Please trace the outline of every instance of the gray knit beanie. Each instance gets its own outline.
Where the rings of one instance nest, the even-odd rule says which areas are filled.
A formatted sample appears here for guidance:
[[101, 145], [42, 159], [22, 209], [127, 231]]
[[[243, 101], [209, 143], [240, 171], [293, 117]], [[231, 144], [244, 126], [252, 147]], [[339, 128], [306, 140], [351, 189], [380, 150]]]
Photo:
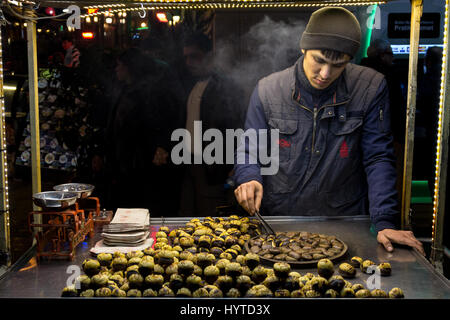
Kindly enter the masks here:
[[358, 50], [360, 45], [361, 35], [361, 30], [359, 22], [353, 14], [347, 9], [339, 7], [324, 7], [314, 12], [311, 17], [302, 36], [300, 43], [301, 49], [320, 49], [333, 50], [348, 54], [353, 58]]

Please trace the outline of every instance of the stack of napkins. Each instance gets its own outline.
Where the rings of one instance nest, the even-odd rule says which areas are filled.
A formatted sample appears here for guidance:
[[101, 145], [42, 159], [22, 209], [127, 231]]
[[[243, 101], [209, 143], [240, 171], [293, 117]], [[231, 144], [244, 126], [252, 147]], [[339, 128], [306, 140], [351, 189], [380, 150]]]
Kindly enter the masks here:
[[149, 229], [150, 221], [150, 215], [148, 209], [128, 209], [118, 208], [112, 220], [109, 225], [105, 225], [102, 232], [103, 244], [109, 246], [133, 247], [142, 245], [150, 235]]

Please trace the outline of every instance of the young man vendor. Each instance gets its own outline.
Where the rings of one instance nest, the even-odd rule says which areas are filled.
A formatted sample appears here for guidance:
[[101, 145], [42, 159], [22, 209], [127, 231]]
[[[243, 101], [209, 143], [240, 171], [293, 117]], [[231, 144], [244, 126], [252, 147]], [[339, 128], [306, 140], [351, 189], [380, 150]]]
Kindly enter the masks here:
[[[325, 7], [313, 13], [302, 36], [300, 45], [303, 55], [294, 66], [261, 79], [252, 95], [245, 123], [245, 129], [279, 129], [279, 171], [274, 175], [261, 175], [259, 164], [235, 164], [235, 179], [238, 186], [234, 193], [240, 205], [251, 214], [260, 209], [263, 214], [271, 215], [344, 216], [370, 213], [371, 220], [378, 234], [377, 239], [388, 252], [393, 251], [393, 243], [411, 246], [423, 254], [423, 246], [410, 231], [395, 230], [399, 215], [396, 187], [396, 175], [392, 136], [390, 132], [389, 105], [387, 86], [383, 75], [371, 69], [349, 63], [359, 49], [361, 34], [359, 22], [349, 10], [337, 7]], [[248, 141], [239, 147], [238, 152], [250, 153]]]

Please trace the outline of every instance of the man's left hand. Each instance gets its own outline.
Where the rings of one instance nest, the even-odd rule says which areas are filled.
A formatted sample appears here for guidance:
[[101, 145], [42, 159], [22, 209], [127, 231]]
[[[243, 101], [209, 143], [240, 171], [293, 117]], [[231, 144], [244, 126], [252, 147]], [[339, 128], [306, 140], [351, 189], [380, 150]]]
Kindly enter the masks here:
[[415, 238], [413, 232], [409, 231], [389, 229], [384, 229], [379, 231], [377, 237], [377, 241], [382, 244], [387, 251], [390, 252], [394, 251], [392, 243], [395, 243], [409, 246], [415, 248], [423, 255], [425, 254], [422, 243]]

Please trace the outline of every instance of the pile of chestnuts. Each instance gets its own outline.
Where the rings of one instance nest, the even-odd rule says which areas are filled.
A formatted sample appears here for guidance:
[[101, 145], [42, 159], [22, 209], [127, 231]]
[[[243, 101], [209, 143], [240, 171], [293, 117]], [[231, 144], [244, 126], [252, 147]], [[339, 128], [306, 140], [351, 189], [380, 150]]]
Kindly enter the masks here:
[[[259, 234], [259, 223], [246, 218], [232, 216], [227, 219], [215, 218], [193, 219], [182, 228], [172, 230], [162, 226], [156, 234], [156, 242], [154, 246], [141, 251], [133, 251], [126, 254], [118, 252], [113, 254], [105, 253], [98, 254], [96, 259], [87, 259], [82, 264], [83, 274], [76, 279], [75, 285], [63, 288], [62, 297], [191, 297], [195, 298], [212, 297], [217, 298], [236, 297], [325, 298], [348, 297], [364, 298], [369, 297], [400, 298], [404, 296], [401, 289], [395, 288], [388, 293], [378, 289], [370, 291], [360, 284], [352, 284], [341, 275], [334, 275], [334, 264], [327, 258], [320, 259], [317, 264], [317, 276], [311, 273], [301, 274], [291, 269], [291, 265], [286, 262], [274, 263], [272, 269], [261, 265], [259, 255], [252, 252], [247, 253], [242, 249], [244, 242]], [[386, 273], [390, 266], [381, 264], [385, 270]], [[363, 266], [360, 262], [359, 266], [363, 271]]]

